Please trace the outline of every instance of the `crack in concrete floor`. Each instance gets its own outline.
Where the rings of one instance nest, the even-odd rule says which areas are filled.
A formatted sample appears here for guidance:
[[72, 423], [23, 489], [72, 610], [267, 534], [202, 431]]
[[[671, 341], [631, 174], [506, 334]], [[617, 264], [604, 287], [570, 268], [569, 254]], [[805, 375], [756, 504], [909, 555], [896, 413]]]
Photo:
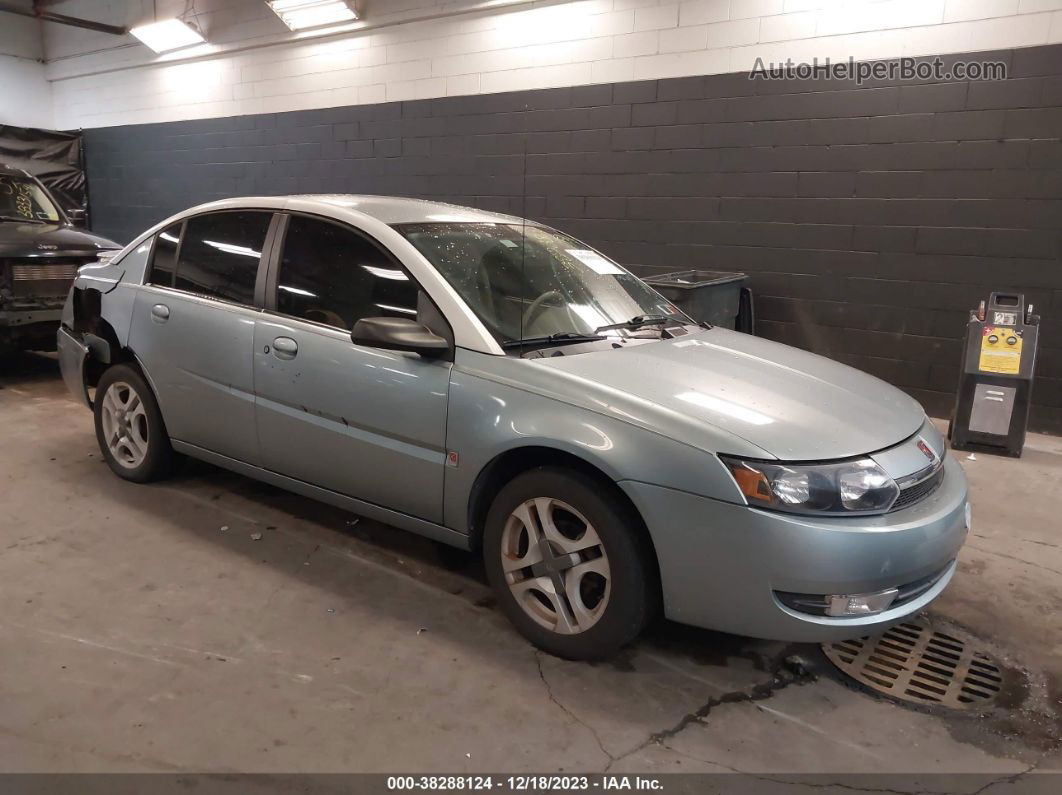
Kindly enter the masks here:
[[993, 787], [1002, 784], [1015, 782], [1035, 770], [1039, 763], [1033, 764], [1020, 771], [993, 779], [969, 793], [962, 793], [957, 790], [898, 789], [883, 787], [862, 787], [835, 781], [805, 781], [777, 775], [758, 773], [737, 768], [717, 760], [708, 759], [681, 751], [665, 743], [661, 743], [662, 747], [676, 754], [702, 763], [711, 765], [757, 780], [786, 786], [788, 792], [790, 788], [826, 789], [873, 793], [885, 793], [889, 795], [980, 795]]
[[801, 667], [794, 665], [788, 667], [784, 663], [771, 672], [771, 679], [766, 682], [756, 683], [747, 688], [733, 690], [712, 698], [696, 709], [683, 715], [672, 727], [654, 732], [638, 745], [619, 756], [610, 756], [610, 761], [603, 772], [608, 772], [615, 763], [627, 758], [653, 744], [665, 745], [664, 741], [676, 736], [692, 724], [701, 723], [716, 707], [727, 704], [750, 703], [768, 699], [780, 691], [794, 684], [803, 684], [816, 681], [816, 677]]
[[543, 669], [542, 662], [543, 651], [535, 649], [533, 653], [539, 677], [545, 687], [549, 700], [563, 712], [575, 723], [585, 728], [591, 735], [602, 753], [610, 760], [605, 770], [617, 759], [606, 749], [601, 737], [595, 728], [577, 715], [556, 697]]

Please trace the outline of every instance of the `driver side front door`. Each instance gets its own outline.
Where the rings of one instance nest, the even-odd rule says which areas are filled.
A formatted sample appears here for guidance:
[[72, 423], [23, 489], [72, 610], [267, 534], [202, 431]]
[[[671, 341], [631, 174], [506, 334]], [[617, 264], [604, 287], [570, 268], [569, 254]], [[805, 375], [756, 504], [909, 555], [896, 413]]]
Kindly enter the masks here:
[[387, 316], [419, 318], [426, 299], [411, 276], [377, 244], [350, 227], [323, 219], [291, 214], [287, 219], [275, 272], [267, 284], [266, 312], [257, 319], [254, 332], [254, 370], [256, 418], [264, 468], [358, 499], [436, 523], [442, 523], [443, 482], [446, 457], [446, 418], [451, 362], [354, 344], [349, 336], [354, 323], [362, 317]]

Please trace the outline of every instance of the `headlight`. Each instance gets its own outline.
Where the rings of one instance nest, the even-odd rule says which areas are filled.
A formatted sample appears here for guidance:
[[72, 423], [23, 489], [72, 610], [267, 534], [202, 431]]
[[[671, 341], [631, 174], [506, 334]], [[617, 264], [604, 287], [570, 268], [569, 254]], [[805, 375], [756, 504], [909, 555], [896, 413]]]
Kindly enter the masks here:
[[720, 457], [730, 470], [741, 492], [752, 506], [803, 514], [812, 513], [850, 514], [855, 513], [883, 513], [889, 509], [899, 494], [899, 489], [894, 480], [869, 458], [832, 463], [806, 464], [772, 463]]

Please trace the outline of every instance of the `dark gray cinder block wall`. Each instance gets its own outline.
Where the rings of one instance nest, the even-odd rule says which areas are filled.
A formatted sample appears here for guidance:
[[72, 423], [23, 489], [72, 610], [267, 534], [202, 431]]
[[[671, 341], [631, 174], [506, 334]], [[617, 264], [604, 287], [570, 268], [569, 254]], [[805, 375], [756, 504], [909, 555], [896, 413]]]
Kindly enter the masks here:
[[123, 242], [173, 212], [204, 201], [240, 195], [333, 192], [392, 194], [433, 198], [525, 215], [577, 235], [642, 275], [693, 267], [748, 272], [756, 295], [759, 334], [830, 356], [881, 377], [914, 395], [937, 417], [950, 412], [967, 312], [992, 290], [1021, 289], [1044, 316], [1031, 428], [1062, 431], [1062, 45], [964, 56], [1007, 62], [1008, 80], [996, 82], [878, 82], [862, 85], [829, 79], [765, 83], [737, 74], [496, 94], [91, 130], [85, 133], [93, 227]]

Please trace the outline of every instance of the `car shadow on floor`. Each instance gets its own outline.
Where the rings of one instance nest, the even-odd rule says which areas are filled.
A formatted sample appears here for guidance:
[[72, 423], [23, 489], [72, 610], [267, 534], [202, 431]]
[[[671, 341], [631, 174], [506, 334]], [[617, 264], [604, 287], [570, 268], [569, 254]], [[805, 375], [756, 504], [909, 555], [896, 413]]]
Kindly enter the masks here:
[[[230, 495], [290, 517], [306, 532], [308, 541], [318, 540], [339, 545], [356, 544], [358, 553], [440, 590], [468, 600], [477, 608], [493, 611], [504, 621], [486, 577], [482, 559], [478, 552], [469, 552], [369, 519], [361, 518], [343, 510], [228, 471], [195, 459], [183, 459], [176, 474], [167, 482], [173, 487], [212, 491], [211, 499]], [[786, 658], [795, 655], [817, 663], [820, 657], [818, 647], [813, 644], [790, 644], [761, 640], [693, 627], [659, 618], [648, 627], [633, 648], [621, 653], [608, 663], [622, 670], [627, 665], [634, 651], [640, 648], [682, 657], [697, 665], [726, 667], [733, 660], [769, 674], [778, 669]], [[510, 628], [515, 639], [517, 630]]]

